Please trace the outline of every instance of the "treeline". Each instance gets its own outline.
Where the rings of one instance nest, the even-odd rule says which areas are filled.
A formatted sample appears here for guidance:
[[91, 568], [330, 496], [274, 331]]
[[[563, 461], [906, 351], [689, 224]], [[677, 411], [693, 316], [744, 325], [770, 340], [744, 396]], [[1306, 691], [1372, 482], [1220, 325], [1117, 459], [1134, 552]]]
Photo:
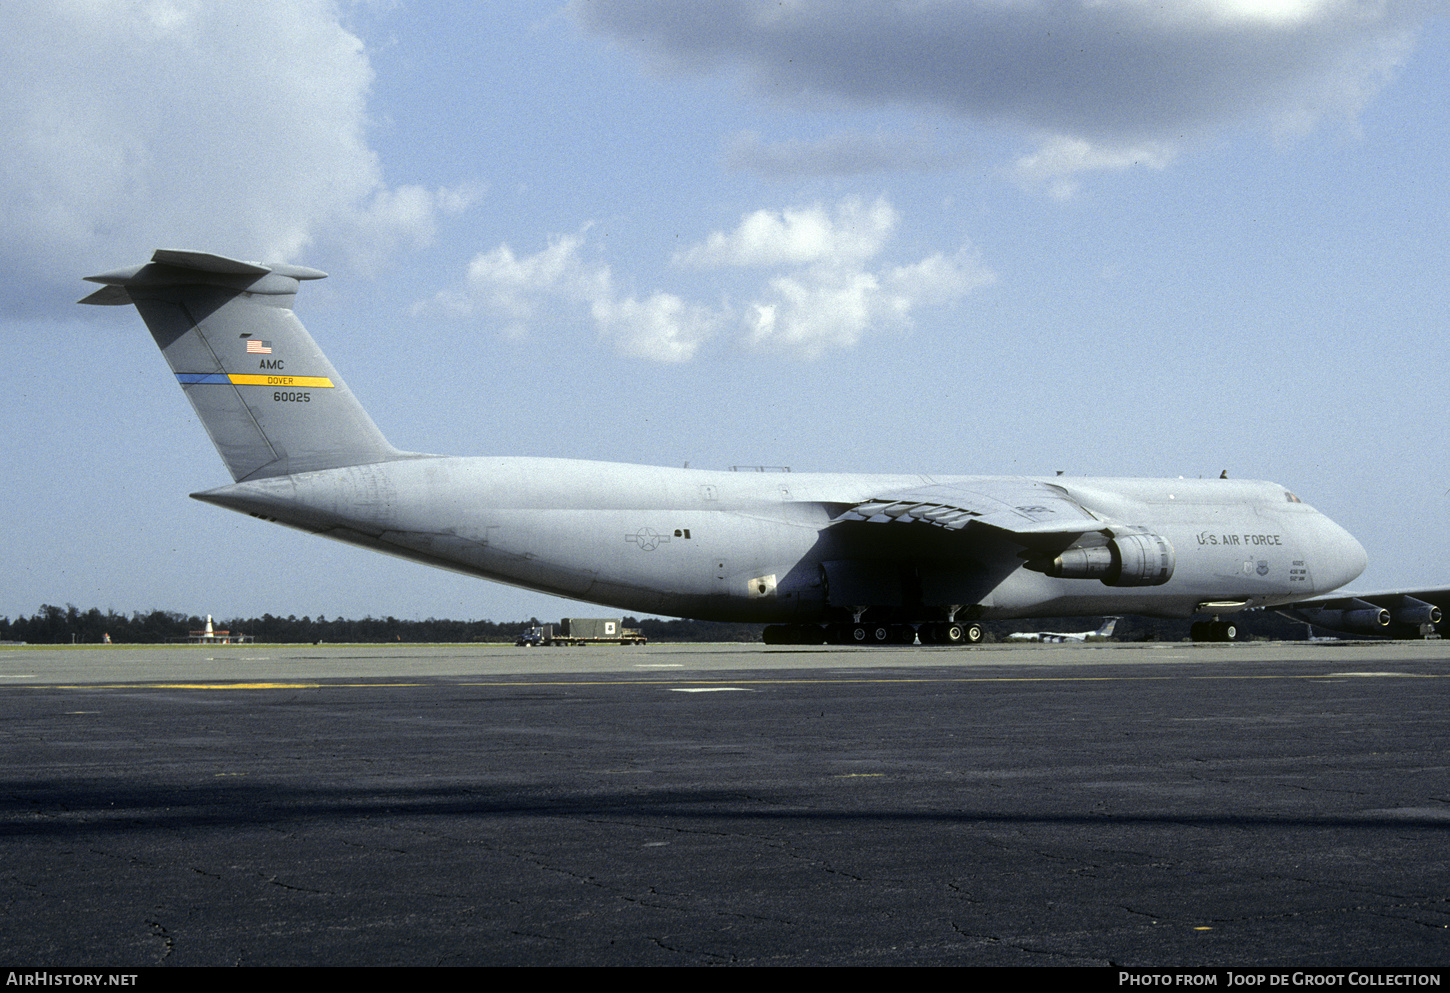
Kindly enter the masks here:
[[[506, 622], [436, 619], [406, 620], [393, 617], [352, 619], [263, 615], [259, 617], [214, 620], [214, 628], [265, 643], [512, 642], [526, 626], [540, 623], [537, 618]], [[192, 633], [205, 629], [205, 617], [164, 610], [126, 614], [92, 608], [82, 611], [69, 603], [65, 608], [44, 604], [33, 616], [0, 617], [0, 640], [33, 644], [99, 644], [108, 636], [114, 644], [158, 644], [186, 642]], [[640, 629], [651, 642], [760, 642], [762, 624], [624, 618], [623, 626]], [[1242, 639], [1305, 640], [1308, 627], [1269, 611], [1252, 611], [1234, 615]], [[1127, 616], [1118, 621], [1113, 641], [1181, 641], [1189, 638], [1189, 621]], [[987, 641], [1001, 640], [1012, 631], [1080, 631], [1097, 624], [1097, 618], [1062, 617], [987, 623]]]
[[[539, 623], [537, 618], [509, 622], [465, 621], [431, 618], [419, 621], [394, 618], [331, 619], [264, 614], [259, 618], [214, 619], [213, 628], [266, 643], [407, 642], [512, 642], [525, 627]], [[0, 617], [0, 640], [33, 644], [98, 644], [108, 636], [113, 644], [158, 644], [186, 642], [192, 633], [205, 629], [206, 618], [173, 611], [156, 610], [126, 614], [92, 608], [84, 611], [69, 603], [65, 608], [43, 604], [33, 616]], [[760, 641], [761, 625], [720, 623], [685, 620], [623, 618], [624, 627], [639, 628], [651, 641], [672, 642], [703, 641]]]

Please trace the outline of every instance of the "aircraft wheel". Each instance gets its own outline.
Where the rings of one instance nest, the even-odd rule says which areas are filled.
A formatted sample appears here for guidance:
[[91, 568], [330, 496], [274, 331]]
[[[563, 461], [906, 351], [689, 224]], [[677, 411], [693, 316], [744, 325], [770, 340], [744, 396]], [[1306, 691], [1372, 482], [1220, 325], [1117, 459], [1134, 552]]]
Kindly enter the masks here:
[[937, 626], [937, 640], [943, 644], [953, 645], [961, 643], [966, 635], [963, 625], [953, 622], [947, 622]]
[[762, 632], [762, 642], [768, 645], [790, 644], [787, 625], [767, 625]]
[[903, 624], [896, 627], [896, 633], [895, 642], [899, 644], [908, 645], [915, 645], [917, 633], [913, 626], [908, 624]]
[[973, 623], [967, 626], [965, 630], [965, 641], [970, 644], [977, 644], [982, 641], [984, 634], [982, 627], [978, 624]]
[[894, 641], [892, 627], [885, 624], [874, 624], [869, 626], [869, 639], [870, 643], [881, 645]]
[[868, 625], [860, 624], [855, 624], [850, 627], [849, 632], [849, 643], [856, 644], [869, 644], [871, 641], [871, 630]]
[[1237, 627], [1233, 622], [1212, 621], [1210, 622], [1196, 622], [1190, 626], [1190, 639], [1195, 642], [1234, 642], [1237, 638]]

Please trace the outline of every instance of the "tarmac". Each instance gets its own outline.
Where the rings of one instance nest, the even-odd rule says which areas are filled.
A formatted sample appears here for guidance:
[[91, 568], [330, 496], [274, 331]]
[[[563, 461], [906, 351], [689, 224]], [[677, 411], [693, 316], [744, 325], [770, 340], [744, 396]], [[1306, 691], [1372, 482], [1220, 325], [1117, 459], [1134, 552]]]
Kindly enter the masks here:
[[554, 648], [498, 646], [235, 646], [0, 649], [0, 963], [21, 968], [223, 965], [978, 965], [1294, 967], [1444, 966], [1450, 958], [1450, 763], [1445, 752], [1450, 650], [1442, 643], [1297, 643], [865, 648], [720, 645]]

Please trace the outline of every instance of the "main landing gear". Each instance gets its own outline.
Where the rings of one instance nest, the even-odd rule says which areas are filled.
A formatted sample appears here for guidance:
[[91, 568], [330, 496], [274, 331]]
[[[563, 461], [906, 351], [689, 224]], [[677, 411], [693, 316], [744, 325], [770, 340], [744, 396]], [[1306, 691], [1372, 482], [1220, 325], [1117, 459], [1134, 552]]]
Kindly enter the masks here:
[[1193, 642], [1231, 642], [1237, 639], [1237, 629], [1234, 623], [1226, 621], [1215, 620], [1204, 622], [1194, 622], [1190, 628], [1190, 637]]
[[920, 624], [917, 632], [922, 645], [935, 644], [951, 645], [980, 643], [983, 638], [983, 630], [979, 624], [959, 622], [935, 622]]
[[874, 623], [859, 623], [811, 624], [780, 624], [767, 626], [763, 633], [764, 643], [773, 645], [790, 644], [902, 645], [914, 645], [918, 639], [922, 645], [969, 645], [981, 643], [984, 631], [979, 624], [956, 622], [931, 622], [918, 624]]

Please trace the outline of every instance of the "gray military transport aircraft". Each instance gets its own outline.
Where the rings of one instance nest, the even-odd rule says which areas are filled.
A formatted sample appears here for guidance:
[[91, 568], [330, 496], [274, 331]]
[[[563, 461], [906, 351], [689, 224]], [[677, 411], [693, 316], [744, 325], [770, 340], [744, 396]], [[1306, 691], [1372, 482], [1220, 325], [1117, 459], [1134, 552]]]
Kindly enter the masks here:
[[1072, 632], [1027, 631], [1009, 633], [1006, 637], [1008, 641], [1051, 643], [1086, 643], [1089, 639], [1104, 640], [1111, 638], [1117, 623], [1121, 618], [1115, 616], [1105, 617], [1103, 624], [1095, 630]]
[[1171, 618], [1210, 615], [1192, 628], [1198, 640], [1230, 640], [1234, 625], [1218, 618], [1247, 608], [1278, 606], [1332, 591], [1362, 573], [1366, 552], [1345, 530], [1276, 483], [1219, 479], [1079, 479], [983, 476], [743, 473], [520, 457], [451, 457], [399, 451], [386, 440], [291, 310], [299, 284], [326, 274], [294, 264], [262, 265], [199, 252], [160, 250], [145, 264], [85, 278], [105, 285], [81, 302], [136, 306], [236, 482], [192, 496], [258, 518], [443, 568], [626, 611], [713, 620], [764, 622], [771, 643], [954, 643], [980, 640], [982, 619], [1128, 613]]

